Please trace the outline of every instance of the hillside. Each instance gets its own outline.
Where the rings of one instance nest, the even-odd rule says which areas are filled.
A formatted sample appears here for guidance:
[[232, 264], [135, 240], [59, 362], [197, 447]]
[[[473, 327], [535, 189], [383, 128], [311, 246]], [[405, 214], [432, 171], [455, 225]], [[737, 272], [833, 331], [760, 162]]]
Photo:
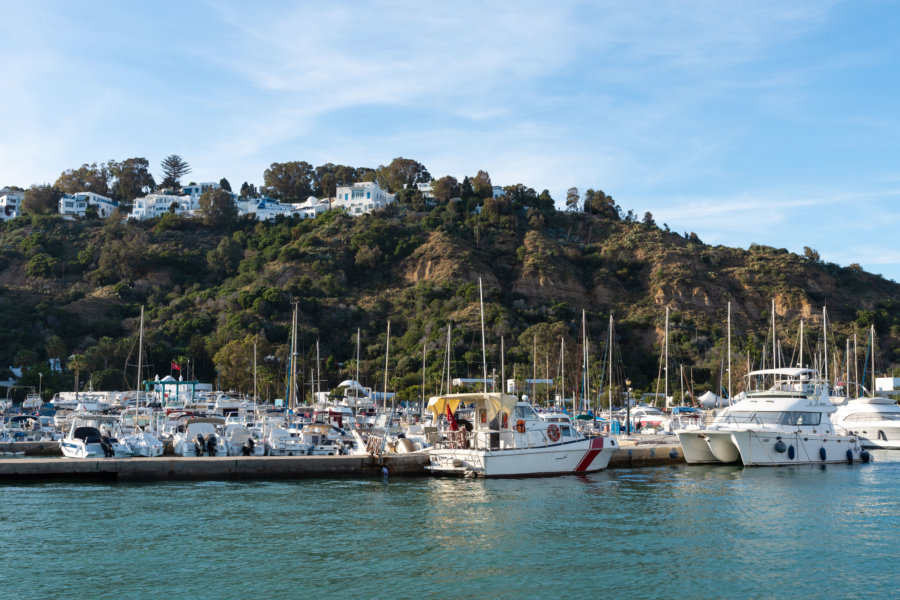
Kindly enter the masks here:
[[145, 376], [168, 374], [173, 360], [190, 376], [247, 392], [252, 385], [251, 365], [254, 339], [258, 344], [260, 384], [264, 397], [282, 397], [293, 301], [297, 303], [304, 384], [308, 393], [318, 338], [324, 389], [355, 373], [356, 330], [361, 329], [361, 380], [382, 388], [387, 322], [391, 320], [390, 388], [411, 399], [419, 393], [423, 344], [427, 351], [426, 386], [435, 392], [444, 359], [447, 323], [453, 325], [452, 374], [461, 377], [482, 376], [478, 278], [483, 279], [488, 346], [488, 369], [500, 372], [500, 337], [504, 340], [507, 376], [529, 377], [536, 363], [538, 376], [557, 376], [561, 337], [565, 339], [570, 390], [580, 359], [581, 310], [586, 311], [593, 379], [599, 379], [610, 313], [614, 316], [619, 368], [636, 389], [651, 390], [658, 372], [665, 306], [670, 307], [670, 369], [683, 364], [700, 390], [715, 387], [723, 356], [727, 303], [732, 302], [734, 364], [758, 363], [771, 328], [771, 301], [775, 299], [776, 323], [787, 359], [798, 344], [799, 321], [805, 319], [804, 347], [816, 348], [823, 305], [828, 307], [831, 347], [842, 351], [848, 335], [858, 333], [860, 362], [865, 354], [868, 325], [876, 325], [879, 371], [900, 363], [900, 285], [855, 268], [843, 268], [762, 245], [745, 250], [705, 245], [701, 240], [616, 216], [561, 212], [510, 205], [473, 216], [449, 204], [425, 213], [399, 207], [354, 219], [335, 211], [312, 221], [238, 222], [222, 230], [171, 215], [149, 222], [66, 222], [57, 217], [18, 218], [0, 229], [0, 310], [7, 326], [0, 330], [0, 364], [26, 367], [23, 385], [43, 385], [45, 396], [73, 386], [73, 372], [54, 376], [45, 365], [46, 358], [75, 355], [81, 383], [89, 379], [95, 389], [123, 389], [134, 385], [138, 314], [145, 305]]

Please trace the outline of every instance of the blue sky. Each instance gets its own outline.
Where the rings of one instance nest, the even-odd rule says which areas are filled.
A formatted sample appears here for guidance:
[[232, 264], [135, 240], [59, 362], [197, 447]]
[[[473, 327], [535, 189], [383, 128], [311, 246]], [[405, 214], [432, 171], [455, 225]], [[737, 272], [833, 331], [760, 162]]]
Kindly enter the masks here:
[[53, 182], [63, 170], [86, 163], [140, 156], [148, 158], [157, 176], [161, 158], [176, 152], [194, 167], [187, 179], [261, 183], [267, 165], [290, 160], [376, 167], [400, 155], [421, 161], [435, 177], [488, 171], [496, 185], [523, 183], [540, 191], [548, 188], [560, 204], [568, 187], [603, 189], [625, 209], [646, 212], [678, 232], [694, 231], [707, 243], [746, 247], [755, 242], [802, 252], [804, 245], [818, 249], [823, 259], [846, 266], [853, 263], [900, 282], [898, 147], [900, 143], [900, 4], [876, 1], [714, 2], [363, 2], [16, 2], [0, 0], [4, 37], [0, 63], [5, 85], [0, 96], [0, 186]]

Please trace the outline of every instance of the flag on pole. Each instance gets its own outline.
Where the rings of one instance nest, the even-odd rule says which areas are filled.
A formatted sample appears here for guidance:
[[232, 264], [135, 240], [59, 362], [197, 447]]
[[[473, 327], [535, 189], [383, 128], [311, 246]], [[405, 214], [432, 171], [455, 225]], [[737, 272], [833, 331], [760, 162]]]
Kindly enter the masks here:
[[171, 369], [174, 370], [180, 371], [181, 370], [180, 365], [176, 363], [174, 362], [175, 361], [171, 362]]

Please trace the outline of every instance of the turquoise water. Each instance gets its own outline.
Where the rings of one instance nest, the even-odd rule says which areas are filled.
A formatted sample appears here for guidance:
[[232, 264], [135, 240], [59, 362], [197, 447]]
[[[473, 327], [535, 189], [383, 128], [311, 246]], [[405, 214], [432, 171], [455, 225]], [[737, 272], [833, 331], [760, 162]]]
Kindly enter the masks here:
[[0, 486], [0, 598], [257, 598], [494, 598], [892, 598], [900, 588], [895, 553], [900, 527], [900, 456], [875, 452], [878, 462], [869, 465], [743, 469], [736, 467], [677, 467], [611, 471], [588, 476], [513, 480], [408, 479], [274, 482], [127, 484], [38, 483]]

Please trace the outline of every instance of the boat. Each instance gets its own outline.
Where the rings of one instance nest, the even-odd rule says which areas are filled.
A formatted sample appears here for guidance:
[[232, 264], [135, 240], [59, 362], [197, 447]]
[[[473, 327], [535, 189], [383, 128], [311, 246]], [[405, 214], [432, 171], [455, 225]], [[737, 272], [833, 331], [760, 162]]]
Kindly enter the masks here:
[[185, 420], [183, 424], [179, 425], [172, 439], [173, 448], [175, 456], [216, 456], [220, 453], [224, 455], [226, 451], [224, 440], [216, 428], [224, 425], [224, 419], [213, 417], [195, 417]]
[[263, 456], [265, 453], [265, 443], [254, 434], [256, 433], [242, 423], [228, 423], [225, 427], [224, 435], [226, 454], [229, 456]]
[[270, 456], [300, 456], [307, 455], [309, 450], [308, 445], [299, 435], [298, 430], [290, 431], [281, 427], [271, 427], [266, 435], [264, 439], [265, 449], [266, 454]]
[[113, 416], [95, 416], [85, 415], [73, 419], [67, 435], [59, 440], [59, 446], [64, 457], [70, 458], [127, 457], [132, 456], [131, 450], [125, 442], [117, 418]]
[[854, 435], [858, 436], [864, 448], [888, 449], [900, 449], [900, 406], [894, 400], [878, 396], [853, 399], [838, 407], [832, 418], [835, 430], [846, 435]]
[[[432, 473], [485, 477], [502, 477], [543, 476], [594, 472], [607, 468], [611, 455], [619, 448], [613, 437], [586, 438], [569, 423], [550, 422], [541, 418], [530, 403], [518, 401], [514, 396], [496, 392], [446, 394], [430, 398], [427, 407], [435, 416], [435, 421], [445, 414], [451, 430], [445, 431], [446, 437], [427, 450], [429, 457], [429, 468]], [[457, 410], [468, 405], [474, 406], [473, 422], [458, 423], [453, 415]]]
[[869, 456], [856, 435], [842, 435], [835, 432], [830, 418], [836, 407], [830, 402], [827, 382], [820, 378], [817, 370], [805, 368], [776, 368], [753, 371], [747, 376], [750, 383], [758, 385], [754, 390], [748, 385], [743, 399], [724, 409], [706, 429], [676, 431], [686, 462], [692, 464], [740, 463], [746, 466], [834, 463], [839, 462], [868, 461]]

